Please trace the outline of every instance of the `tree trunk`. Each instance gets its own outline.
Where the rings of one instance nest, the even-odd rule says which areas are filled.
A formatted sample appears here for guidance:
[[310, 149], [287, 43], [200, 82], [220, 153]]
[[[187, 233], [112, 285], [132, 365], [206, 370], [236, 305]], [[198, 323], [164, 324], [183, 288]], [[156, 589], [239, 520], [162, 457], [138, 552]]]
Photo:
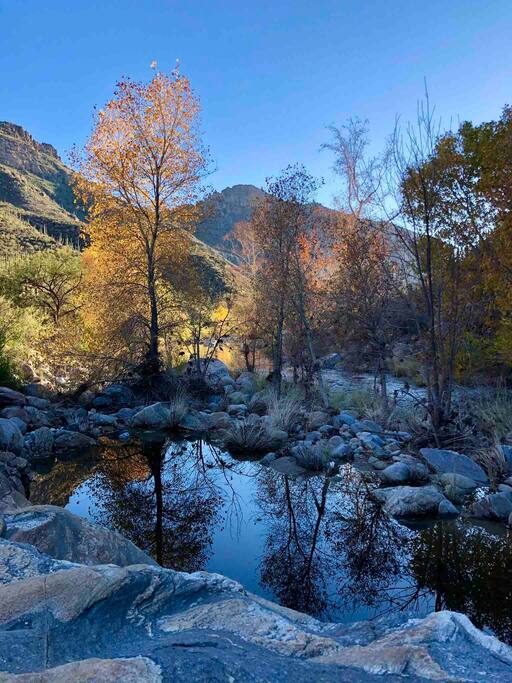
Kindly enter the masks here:
[[281, 394], [282, 376], [283, 337], [284, 315], [284, 306], [281, 301], [279, 309], [276, 332], [274, 343], [274, 345], [272, 379], [272, 383], [277, 396], [279, 398]]

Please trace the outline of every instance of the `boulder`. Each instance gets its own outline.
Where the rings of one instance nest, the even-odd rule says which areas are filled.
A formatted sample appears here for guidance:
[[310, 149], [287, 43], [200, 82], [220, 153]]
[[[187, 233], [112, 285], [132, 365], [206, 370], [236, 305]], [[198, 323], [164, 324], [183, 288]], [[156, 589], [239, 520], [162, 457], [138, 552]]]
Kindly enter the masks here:
[[145, 407], [135, 413], [131, 420], [131, 426], [135, 428], [165, 429], [171, 427], [171, 412], [169, 404], [159, 402]]
[[470, 516], [481, 519], [500, 521], [507, 522], [512, 511], [512, 494], [503, 492], [490, 494], [474, 502], [469, 511]]
[[26, 400], [28, 405], [36, 408], [40, 410], [44, 410], [48, 409], [50, 405], [50, 400], [38, 397], [28, 396]]
[[134, 399], [134, 394], [130, 387], [122, 384], [112, 384], [104, 389], [103, 395], [109, 398], [114, 405], [118, 407], [129, 405]]
[[21, 453], [23, 446], [23, 435], [16, 423], [12, 420], [3, 418], [0, 418], [0, 450], [5, 451], [9, 451], [17, 454]]
[[101, 564], [115, 564], [123, 567], [132, 564], [156, 564], [154, 560], [117, 532], [93, 524], [60, 507], [48, 506], [34, 506], [4, 515], [6, 529], [3, 536], [7, 540], [18, 543], [28, 543], [51, 558], [88, 565]]
[[229, 393], [229, 400], [230, 404], [246, 404], [247, 400], [247, 395], [241, 391], [233, 391]]
[[94, 412], [90, 412], [89, 415], [89, 420], [93, 425], [103, 427], [109, 426], [110, 427], [117, 427], [117, 420], [115, 415], [106, 414]]
[[41, 427], [25, 435], [23, 446], [23, 456], [31, 461], [48, 458], [52, 453], [54, 445], [54, 435], [50, 428], [46, 427]]
[[468, 493], [475, 490], [477, 486], [476, 482], [472, 479], [468, 477], [461, 474], [453, 473], [450, 472], [440, 475], [439, 479], [444, 486], [452, 486], [462, 490], [463, 491]]
[[396, 462], [381, 471], [381, 477], [384, 483], [392, 486], [406, 483], [411, 480], [411, 472], [408, 466], [404, 463]]
[[12, 422], [18, 427], [22, 434], [25, 434], [27, 430], [27, 425], [21, 418], [17, 417], [13, 417], [12, 419], [11, 417]]
[[[241, 585], [221, 575], [202, 572], [188, 574], [152, 566], [70, 566], [66, 569], [39, 568], [41, 573], [0, 587], [0, 624], [2, 643], [0, 658], [1, 680], [46, 683], [76, 681], [134, 683], [169, 681], [176, 683], [219, 681], [252, 681], [260, 683], [332, 683], [368, 683], [430, 680], [499, 683], [512, 680], [512, 649], [493, 636], [476, 629], [465, 615], [448, 611], [434, 612], [421, 619], [388, 616], [353, 624], [327, 624], [246, 592]], [[126, 665], [138, 662], [138, 668]]]
[[54, 430], [54, 448], [59, 451], [64, 451], [87, 450], [97, 445], [96, 440], [89, 436], [80, 432], [63, 429]]
[[0, 407], [9, 406], [24, 406], [27, 400], [25, 395], [19, 392], [9, 388], [5, 387], [0, 387]]
[[366, 419], [362, 419], [364, 420], [359, 420], [351, 424], [352, 431], [357, 434], [359, 432], [369, 432], [375, 434], [379, 434], [383, 432], [383, 427], [377, 423], [373, 421]]
[[446, 473], [454, 473], [463, 475], [474, 480], [477, 484], [487, 485], [489, 482], [486, 474], [482, 467], [465, 455], [453, 451], [433, 448], [421, 448], [420, 454], [433, 471], [440, 475]]
[[214, 412], [208, 415], [207, 419], [207, 423], [208, 429], [213, 431], [229, 429], [232, 424], [232, 419], [227, 412], [219, 411], [218, 412]]
[[403, 486], [381, 489], [374, 491], [374, 497], [383, 504], [384, 510], [391, 516], [404, 519], [411, 518], [434, 518], [440, 515], [439, 505], [443, 501], [442, 516], [458, 516], [458, 511], [438, 489], [431, 485], [417, 487]]
[[227, 409], [227, 413], [231, 416], [237, 417], [242, 416], [246, 414], [248, 410], [247, 406], [243, 403], [238, 404], [232, 404], [228, 405]]
[[269, 464], [269, 467], [282, 474], [289, 475], [293, 477], [298, 476], [304, 476], [308, 471], [298, 463], [296, 459], [292, 456], [283, 456], [272, 460]]
[[256, 385], [255, 377], [253, 373], [245, 371], [240, 374], [237, 378], [235, 383], [237, 388], [244, 393], [249, 395], [254, 393]]

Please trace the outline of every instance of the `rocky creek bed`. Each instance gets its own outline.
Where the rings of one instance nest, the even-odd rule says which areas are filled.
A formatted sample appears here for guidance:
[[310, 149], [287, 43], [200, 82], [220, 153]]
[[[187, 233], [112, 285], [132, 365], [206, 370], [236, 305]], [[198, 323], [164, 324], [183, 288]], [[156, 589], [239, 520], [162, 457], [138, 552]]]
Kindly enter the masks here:
[[[310, 681], [429, 680], [512, 681], [512, 650], [504, 641], [510, 641], [510, 542], [506, 532], [508, 490], [489, 495], [485, 473], [471, 468], [464, 455], [438, 451], [409, 454], [407, 434], [391, 434], [351, 413], [317, 412], [288, 433], [270, 422], [249, 376], [235, 378], [215, 367], [215, 392], [204, 404], [192, 406], [176, 420], [169, 403], [140, 407], [124, 386], [112, 386], [74, 406], [50, 401], [30, 386], [24, 394], [0, 388], [0, 670], [0, 681]], [[249, 428], [267, 436], [257, 464], [228, 456], [218, 445], [229, 431]], [[217, 573], [201, 571], [203, 567], [227, 570], [221, 550], [252, 565], [253, 578], [240, 575], [249, 586]], [[173, 437], [163, 448], [161, 438], [147, 432], [172, 425], [195, 437], [181, 443]], [[469, 514], [502, 522], [496, 532], [469, 523]], [[245, 481], [252, 507], [241, 505], [239, 481]], [[240, 523], [255, 530], [240, 545]], [[405, 520], [426, 525], [421, 531], [403, 526]], [[204, 445], [197, 435], [205, 435], [215, 448]], [[255, 549], [261, 549], [259, 565], [254, 562]]]

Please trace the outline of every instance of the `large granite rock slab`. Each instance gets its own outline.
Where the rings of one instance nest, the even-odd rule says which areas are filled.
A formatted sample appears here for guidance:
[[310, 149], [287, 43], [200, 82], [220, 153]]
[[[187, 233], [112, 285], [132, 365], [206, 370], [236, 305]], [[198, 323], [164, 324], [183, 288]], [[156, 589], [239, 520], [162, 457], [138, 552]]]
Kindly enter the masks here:
[[428, 464], [437, 474], [452, 473], [463, 475], [475, 481], [476, 483], [484, 485], [488, 484], [488, 478], [482, 467], [465, 455], [449, 450], [430, 448], [422, 448], [419, 452]]
[[64, 560], [89, 565], [108, 563], [122, 566], [141, 563], [156, 564], [155, 561], [120, 534], [89, 522], [60, 507], [47, 505], [30, 507], [4, 515], [6, 526], [3, 536], [8, 540], [20, 543], [29, 543], [41, 552], [55, 559]]
[[[0, 585], [0, 672], [0, 681], [60, 681], [69, 680], [116, 681], [147, 680], [174, 683], [235, 681], [300, 683], [415, 682], [429, 680], [501, 683], [512, 679], [512, 648], [476, 629], [465, 615], [444, 611], [398, 623], [388, 618], [348, 625], [322, 623], [313, 618], [279, 606], [246, 592], [241, 585], [220, 575], [203, 572], [188, 574], [150, 566], [115, 567], [102, 565], [93, 567], [75, 566]], [[143, 657], [138, 668], [133, 668], [135, 657]]]
[[73, 682], [84, 683], [158, 683], [162, 681], [161, 668], [151, 660], [143, 657], [134, 657], [126, 659], [101, 659], [95, 658], [74, 662], [46, 670], [38, 674], [36, 679], [32, 673], [24, 674], [0, 674], [0, 683], [69, 683]]

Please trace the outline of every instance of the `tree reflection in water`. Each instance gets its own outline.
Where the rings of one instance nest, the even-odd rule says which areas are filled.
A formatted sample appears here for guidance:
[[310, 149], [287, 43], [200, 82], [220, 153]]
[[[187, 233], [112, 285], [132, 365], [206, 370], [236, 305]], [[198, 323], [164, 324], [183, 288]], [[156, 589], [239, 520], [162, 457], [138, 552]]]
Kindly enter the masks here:
[[348, 606], [357, 604], [373, 605], [382, 600], [383, 594], [404, 572], [407, 565], [407, 547], [411, 533], [387, 517], [371, 496], [369, 487], [359, 473], [349, 466], [345, 466], [340, 477], [321, 476], [295, 480], [268, 470], [260, 480], [258, 502], [268, 521], [268, 535], [261, 567], [261, 583], [271, 589], [282, 604], [320, 617], [340, 606], [340, 601]]
[[422, 530], [413, 540], [413, 552], [410, 569], [419, 587], [430, 591], [435, 595], [435, 610], [447, 609], [463, 612], [480, 628], [490, 627], [498, 637], [508, 643], [512, 643], [512, 534], [508, 531], [495, 535], [499, 528], [494, 528], [492, 532], [460, 520], [455, 522], [438, 522], [431, 528]]
[[[460, 519], [411, 530], [388, 518], [371, 496], [371, 486], [350, 464], [343, 467], [338, 476], [319, 475], [296, 479], [250, 462], [239, 461], [203, 442], [167, 442], [147, 439], [127, 445], [105, 445], [91, 472], [92, 476], [83, 484], [85, 473], [81, 472], [76, 483], [86, 487], [84, 495], [93, 503], [95, 520], [120, 531], [140, 547], [151, 553], [162, 565], [189, 571], [204, 569], [212, 557], [213, 540], [224, 535], [224, 554], [213, 558], [214, 570], [245, 580], [255, 566], [259, 571], [260, 588], [284, 605], [326, 619], [366, 617], [396, 610], [452, 609], [466, 613], [477, 626], [491, 628], [501, 639], [512, 643], [512, 534], [503, 531], [500, 535]], [[60, 501], [64, 489], [69, 497], [69, 481], [65, 468], [58, 467], [37, 482], [47, 501], [47, 482]], [[238, 556], [237, 543], [240, 537], [245, 555], [234, 570], [232, 557]], [[263, 552], [251, 541], [263, 537]]]
[[[154, 437], [135, 444], [104, 449], [93, 484], [95, 497], [99, 504], [98, 522], [120, 531], [141, 548], [152, 554], [159, 564], [183, 571], [195, 571], [203, 568], [210, 556], [214, 527], [217, 522], [224, 502], [223, 491], [210, 474], [213, 468], [217, 472], [227, 466], [218, 452], [210, 446], [205, 454], [202, 442], [166, 442]], [[237, 504], [235, 491], [233, 493], [231, 509]]]

